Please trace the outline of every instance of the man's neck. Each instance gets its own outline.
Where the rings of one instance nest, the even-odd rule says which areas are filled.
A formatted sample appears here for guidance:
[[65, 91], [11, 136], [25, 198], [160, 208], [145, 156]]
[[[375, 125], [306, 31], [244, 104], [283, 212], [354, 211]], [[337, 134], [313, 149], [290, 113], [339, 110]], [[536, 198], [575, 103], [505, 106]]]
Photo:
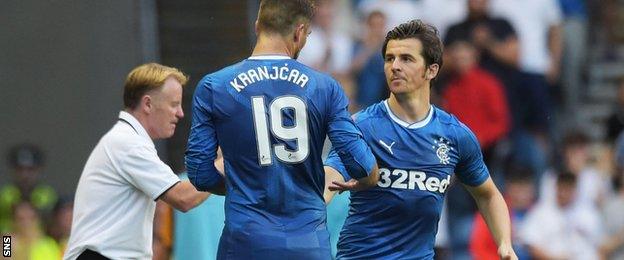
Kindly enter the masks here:
[[292, 52], [288, 47], [287, 43], [281, 35], [277, 34], [259, 34], [256, 44], [252, 53], [252, 56], [267, 55], [283, 55], [287, 56], [292, 57], [294, 56]]
[[154, 139], [150, 133], [150, 130], [148, 126], [146, 116], [137, 109], [138, 110], [134, 110], [127, 108], [123, 110], [128, 113], [134, 117], [148, 134], [153, 141]]
[[426, 118], [429, 112], [431, 106], [430, 101], [428, 86], [425, 85], [426, 91], [415, 91], [411, 93], [403, 94], [396, 95], [391, 93], [388, 100], [388, 104], [393, 114], [405, 122], [412, 124], [421, 121]]

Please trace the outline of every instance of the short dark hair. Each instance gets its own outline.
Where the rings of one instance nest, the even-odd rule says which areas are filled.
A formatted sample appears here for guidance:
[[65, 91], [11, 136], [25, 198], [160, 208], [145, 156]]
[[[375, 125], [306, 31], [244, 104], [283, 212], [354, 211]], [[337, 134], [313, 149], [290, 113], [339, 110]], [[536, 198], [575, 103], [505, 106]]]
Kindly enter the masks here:
[[560, 172], [557, 176], [557, 182], [556, 180], [557, 185], [562, 185], [575, 186], [577, 183], [577, 176], [573, 174], [568, 171], [562, 171], [564, 172]]
[[433, 64], [438, 64], [441, 69], [443, 62], [442, 56], [443, 52], [443, 45], [441, 39], [440, 39], [438, 30], [432, 25], [425, 23], [418, 19], [416, 19], [399, 25], [387, 33], [382, 49], [382, 57], [385, 57], [387, 45], [390, 40], [402, 40], [412, 38], [420, 40], [422, 44], [422, 54], [425, 60], [426, 66]]
[[24, 167], [36, 167], [43, 166], [44, 162], [44, 154], [41, 149], [37, 146], [33, 144], [28, 143], [18, 144], [10, 148], [7, 156], [7, 160], [11, 168]]
[[310, 0], [261, 0], [258, 16], [258, 25], [260, 30], [278, 33], [282, 35], [287, 35], [293, 31], [297, 23], [302, 22], [310, 22], [314, 13], [314, 3]]
[[566, 134], [563, 140], [563, 147], [566, 148], [577, 146], [584, 146], [589, 144], [590, 142], [590, 137], [582, 131], [575, 130]]
[[533, 183], [534, 171], [530, 167], [513, 162], [507, 164], [505, 179], [506, 183]]

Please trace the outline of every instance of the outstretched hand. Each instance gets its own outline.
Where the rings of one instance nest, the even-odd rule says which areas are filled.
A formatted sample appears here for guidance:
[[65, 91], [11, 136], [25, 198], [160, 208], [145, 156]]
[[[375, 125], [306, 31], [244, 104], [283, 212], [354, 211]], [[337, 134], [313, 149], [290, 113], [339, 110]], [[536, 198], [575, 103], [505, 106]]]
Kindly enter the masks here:
[[340, 181], [332, 181], [332, 184], [327, 187], [331, 191], [337, 191], [341, 193], [345, 191], [358, 191], [363, 190], [368, 188], [368, 186], [354, 179], [350, 180], [346, 182]]

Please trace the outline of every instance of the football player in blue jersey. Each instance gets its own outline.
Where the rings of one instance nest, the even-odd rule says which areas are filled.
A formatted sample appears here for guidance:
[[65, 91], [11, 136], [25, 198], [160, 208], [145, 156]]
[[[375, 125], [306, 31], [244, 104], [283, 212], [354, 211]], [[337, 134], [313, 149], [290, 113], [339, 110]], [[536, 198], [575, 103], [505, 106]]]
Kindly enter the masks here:
[[[310, 21], [314, 10], [312, 0], [263, 0], [260, 4], [256, 29], [258, 38], [251, 57], [205, 77], [199, 82], [194, 94], [192, 114], [192, 126], [185, 158], [189, 179], [198, 190], [214, 190], [225, 184], [225, 225], [220, 241], [217, 259], [327, 259], [331, 258], [328, 232], [326, 226], [326, 209], [324, 201], [325, 175], [321, 155], [324, 138], [328, 135], [350, 178], [358, 179], [358, 189], [375, 186], [379, 177], [374, 156], [347, 111], [348, 101], [340, 85], [329, 76], [313, 70], [295, 60], [305, 43], [310, 30]], [[217, 146], [221, 147], [225, 168], [225, 178], [213, 168]]]
[[376, 157], [379, 168], [380, 178], [376, 187], [358, 192], [358, 181], [350, 178], [338, 153], [332, 151], [326, 162], [326, 171], [336, 178], [327, 188], [334, 191], [351, 190], [350, 212], [339, 236], [337, 259], [434, 259], [434, 242], [445, 193], [454, 175], [467, 188], [476, 201], [498, 245], [498, 253], [502, 259], [517, 259], [511, 245], [509, 216], [506, 204], [489, 176], [488, 170], [484, 164], [479, 145], [473, 133], [453, 116], [430, 104], [430, 87], [442, 64], [442, 45], [435, 27], [414, 19], [396, 27], [387, 34], [382, 51], [385, 72], [390, 92], [389, 99], [373, 105], [356, 114], [355, 120]]

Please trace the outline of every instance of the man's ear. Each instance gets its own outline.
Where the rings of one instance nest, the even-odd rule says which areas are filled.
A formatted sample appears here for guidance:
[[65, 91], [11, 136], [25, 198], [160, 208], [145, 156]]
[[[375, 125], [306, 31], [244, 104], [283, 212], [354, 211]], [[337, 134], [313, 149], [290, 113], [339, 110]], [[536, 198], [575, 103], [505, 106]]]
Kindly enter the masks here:
[[301, 40], [307, 36], [306, 33], [306, 28], [305, 24], [301, 23], [302, 24], [298, 24], [295, 30], [293, 35], [293, 39], [295, 43], [299, 43]]
[[152, 109], [153, 103], [152, 104], [153, 100], [152, 97], [149, 95], [146, 94], [142, 96], [140, 104], [143, 111], [147, 113], [150, 113]]
[[427, 80], [431, 80], [435, 78], [437, 75], [439, 71], [439, 64], [435, 63], [430, 65], [429, 64], [426, 74], [426, 78]]
[[258, 20], [256, 20], [254, 26], [255, 31], [255, 35], [258, 36], [259, 30], [259, 25]]

